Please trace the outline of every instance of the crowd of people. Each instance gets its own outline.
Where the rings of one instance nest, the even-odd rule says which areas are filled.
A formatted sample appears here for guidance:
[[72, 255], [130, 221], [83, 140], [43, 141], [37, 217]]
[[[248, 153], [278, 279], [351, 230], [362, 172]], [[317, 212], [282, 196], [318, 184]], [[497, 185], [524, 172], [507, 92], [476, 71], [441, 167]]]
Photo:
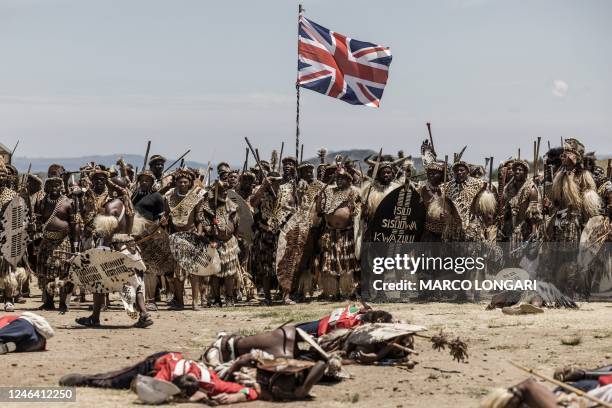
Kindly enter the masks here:
[[[492, 247], [505, 242], [512, 251], [495, 259], [497, 270], [518, 262], [522, 253], [532, 249], [525, 243], [554, 242], [567, 249], [560, 267], [551, 268], [539, 277], [559, 288], [568, 297], [587, 294], [603, 279], [577, 266], [580, 239], [611, 240], [612, 188], [609, 171], [598, 166], [595, 158], [577, 139], [566, 139], [563, 146], [549, 149], [541, 161], [537, 154], [533, 163], [518, 157], [501, 162], [494, 183], [492, 167], [468, 164], [456, 153], [453, 161], [441, 160], [428, 140], [421, 147], [424, 172], [417, 174], [411, 157], [378, 154], [365, 159], [363, 164], [340, 155], [328, 160], [325, 149], [319, 151], [319, 164], [273, 153], [269, 161], [256, 157], [256, 166], [233, 169], [226, 163], [218, 163], [215, 171], [180, 166], [175, 170], [166, 170], [166, 159], [160, 155], [151, 155], [146, 168], [136, 174], [133, 166], [120, 159], [111, 167], [89, 162], [77, 171], [68, 171], [60, 164], [51, 165], [44, 180], [31, 173], [20, 175], [12, 165], [0, 163], [0, 192], [2, 211], [19, 196], [27, 209], [27, 250], [18, 262], [2, 259], [0, 266], [5, 311], [13, 311], [16, 303], [29, 294], [30, 281], [35, 277], [43, 294], [41, 310], [53, 310], [59, 294], [59, 312], [67, 312], [71, 295], [84, 299], [88, 287], [71, 279], [71, 263], [75, 255], [99, 246], [139, 254], [147, 269], [136, 274], [131, 283], [136, 294], [133, 301], [139, 313], [138, 328], [153, 324], [148, 312], [156, 310], [163, 297], [172, 310], [185, 308], [185, 282], [191, 285], [191, 307], [232, 306], [237, 302], [249, 302], [293, 304], [315, 296], [334, 300], [356, 298], [362, 295], [361, 246], [373, 237], [368, 234], [380, 203], [393, 191], [401, 187], [416, 192], [424, 209], [423, 230], [418, 239], [425, 242], [478, 242]], [[93, 315], [76, 321], [84, 326], [98, 326], [109, 296], [104, 291], [93, 291]], [[216, 259], [213, 272], [198, 273], [197, 255], [212, 253]], [[184, 250], [176, 250], [178, 241]]]
[[[261, 159], [255, 150], [256, 165], [233, 169], [226, 163], [218, 163], [216, 169], [166, 168], [166, 158], [155, 154], [146, 161], [148, 166], [139, 172], [120, 158], [113, 167], [89, 162], [77, 171], [68, 171], [60, 164], [51, 165], [44, 179], [30, 173], [20, 175], [15, 167], [0, 161], [0, 202], [3, 215], [0, 278], [5, 312], [12, 312], [29, 295], [34, 279], [42, 292], [41, 310], [56, 310], [66, 314], [72, 297], [82, 300], [93, 295], [92, 315], [75, 319], [80, 326], [100, 326], [100, 313], [109, 305], [109, 291], [97, 281], [82, 281], [74, 277], [75, 258], [96, 248], [127, 255], [144, 265], [123, 282], [122, 298], [128, 314], [136, 319], [135, 328], [152, 326], [151, 314], [164, 300], [170, 310], [186, 308], [185, 283], [191, 287], [191, 308], [233, 306], [239, 302], [294, 304], [316, 296], [331, 300], [362, 299], [365, 281], [361, 265], [364, 243], [372, 241], [377, 211], [392, 192], [402, 189], [413, 193], [422, 209], [422, 231], [413, 232], [416, 240], [431, 243], [467, 242], [480, 244], [498, 256], [487, 258], [495, 270], [519, 264], [526, 253], [533, 255], [534, 243], [551, 242], [562, 249], [560, 265], [537, 270], [571, 304], [574, 297], [595, 291], [609, 271], [580, 266], [580, 241], [602, 244], [612, 239], [612, 184], [609, 170], [598, 166], [595, 158], [577, 139], [566, 139], [562, 147], [550, 148], [540, 161], [538, 153], [531, 163], [519, 157], [501, 161], [493, 178], [492, 157], [488, 168], [463, 162], [461, 153], [441, 161], [429, 140], [421, 145], [423, 172], [418, 175], [411, 157], [377, 154], [360, 162], [339, 156], [328, 159], [324, 148], [319, 151], [318, 164], [273, 152], [269, 161]], [[186, 359], [181, 353], [166, 351], [153, 354], [132, 367], [95, 375], [69, 374], [59, 384], [123, 389], [132, 386], [144, 402], [156, 403], [177, 399], [225, 404], [257, 399], [280, 400], [303, 399], [318, 381], [341, 381], [344, 363], [409, 362], [414, 350], [414, 340], [424, 328], [394, 321], [391, 315], [363, 304], [341, 308], [318, 320], [287, 325], [251, 336], [220, 333], [198, 361]], [[27, 312], [0, 317], [0, 353], [43, 350], [54, 331], [43, 317]], [[490, 406], [509, 406], [533, 398], [555, 405], [553, 395], [528, 382], [490, 396]], [[436, 349], [448, 348], [456, 361], [467, 359], [467, 345], [441, 334], [429, 338]], [[23, 242], [27, 248], [21, 251], [9, 222], [19, 212], [27, 237]], [[492, 307], [515, 303], [521, 299], [502, 293], [493, 298]], [[536, 294], [526, 303], [559, 307], [553, 299]], [[597, 252], [588, 262], [603, 262]], [[598, 378], [607, 376], [608, 369], [598, 371]], [[430, 299], [430, 293], [422, 293], [421, 299]]]

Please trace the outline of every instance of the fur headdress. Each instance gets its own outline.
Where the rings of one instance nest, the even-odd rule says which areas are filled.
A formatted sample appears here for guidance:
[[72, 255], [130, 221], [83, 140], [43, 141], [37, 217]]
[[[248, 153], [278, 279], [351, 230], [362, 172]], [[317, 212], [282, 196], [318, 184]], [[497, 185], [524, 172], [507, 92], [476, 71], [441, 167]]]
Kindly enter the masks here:
[[584, 145], [576, 139], [570, 138], [569, 139], [565, 139], [563, 144], [564, 152], [568, 152], [576, 155], [578, 159], [578, 162], [581, 162], [584, 155], [585, 149]]
[[284, 164], [287, 162], [291, 162], [295, 164], [297, 167], [297, 159], [295, 157], [291, 156], [287, 156], [282, 158], [281, 163]]
[[512, 168], [519, 166], [521, 166], [526, 170], [524, 171], [529, 172], [529, 164], [526, 160], [520, 159], [516, 159], [512, 161]]
[[153, 173], [152, 172], [148, 170], [143, 170], [145, 171], [140, 172], [137, 177], [137, 181], [138, 181], [143, 177], [147, 177], [151, 178], [151, 180], [155, 181], [155, 177]]
[[179, 169], [175, 170], [172, 176], [175, 181], [181, 178], [186, 178], [193, 182], [195, 178], [195, 176], [193, 172], [187, 168], [177, 168]]
[[433, 161], [426, 166], [425, 170], [428, 171], [435, 171], [444, 172], [445, 162], [441, 161]]
[[468, 163], [464, 161], [460, 160], [453, 163], [452, 168], [453, 171], [457, 168], [462, 166], [463, 168], [464, 166], [469, 173], [470, 168]]

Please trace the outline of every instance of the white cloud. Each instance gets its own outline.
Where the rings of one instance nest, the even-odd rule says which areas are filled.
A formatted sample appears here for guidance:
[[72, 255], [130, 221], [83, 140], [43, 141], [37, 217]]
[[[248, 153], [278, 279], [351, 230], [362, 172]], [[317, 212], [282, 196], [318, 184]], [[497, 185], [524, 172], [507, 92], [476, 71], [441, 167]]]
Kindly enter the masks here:
[[566, 96], [569, 88], [568, 84], [565, 81], [561, 80], [554, 80], [553, 83], [552, 92], [553, 96], [562, 98]]

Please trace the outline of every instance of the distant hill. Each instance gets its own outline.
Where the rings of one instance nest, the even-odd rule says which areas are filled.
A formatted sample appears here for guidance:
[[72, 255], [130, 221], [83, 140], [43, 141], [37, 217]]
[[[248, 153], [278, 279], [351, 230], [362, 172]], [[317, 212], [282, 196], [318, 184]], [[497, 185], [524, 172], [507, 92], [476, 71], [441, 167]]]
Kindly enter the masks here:
[[[77, 157], [61, 158], [40, 158], [14, 157], [13, 163], [20, 172], [26, 172], [30, 163], [32, 164], [32, 173], [46, 173], [50, 165], [55, 163], [63, 165], [69, 171], [75, 171], [89, 162], [93, 162], [109, 167], [115, 163], [121, 155], [126, 163], [131, 163], [134, 167], [138, 167], [139, 171], [142, 169], [144, 156], [140, 155], [127, 154], [123, 155], [119, 154], [112, 155], [97, 155]], [[188, 160], [185, 164], [189, 167], [198, 168], [206, 168], [207, 164]], [[177, 158], [168, 158], [167, 165], [170, 165]]]

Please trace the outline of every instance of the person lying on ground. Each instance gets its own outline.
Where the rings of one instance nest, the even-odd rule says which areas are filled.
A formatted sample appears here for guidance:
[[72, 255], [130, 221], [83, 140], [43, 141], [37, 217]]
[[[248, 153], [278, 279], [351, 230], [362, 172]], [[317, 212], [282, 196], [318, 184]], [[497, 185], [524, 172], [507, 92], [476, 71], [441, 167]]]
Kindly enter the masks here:
[[161, 352], [149, 356], [135, 365], [115, 371], [91, 375], [75, 374], [69, 374], [60, 378], [59, 386], [83, 386], [116, 389], [128, 389], [139, 374], [174, 383], [192, 402], [202, 400], [210, 399], [219, 404], [228, 404], [256, 400], [259, 393], [253, 388], [244, 386], [234, 382], [222, 381], [213, 370], [208, 368], [202, 363], [192, 360], [185, 359], [180, 352]]
[[[540, 408], [550, 408], [563, 407], [578, 408], [600, 406], [583, 396], [578, 396], [561, 388], [552, 391], [532, 378], [528, 378], [520, 383], [507, 389], [499, 388], [492, 391], [480, 404], [480, 408], [517, 408], [521, 407]], [[589, 390], [588, 394], [593, 397], [605, 402], [612, 402], [612, 384], [609, 384]]]
[[324, 361], [317, 361], [299, 360], [288, 358], [275, 358], [258, 350], [242, 356], [236, 359], [229, 371], [231, 379], [243, 385], [255, 388], [258, 392], [262, 400], [273, 401], [284, 401], [301, 400], [307, 398], [312, 387], [322, 379], [327, 371], [329, 364]]
[[22, 352], [43, 351], [46, 347], [46, 341], [54, 336], [54, 331], [46, 319], [36, 314], [29, 312], [25, 312], [20, 315], [9, 314], [0, 317], [0, 354], [5, 354], [11, 352]]
[[350, 305], [344, 308], [340, 308], [333, 310], [331, 314], [318, 320], [298, 324], [295, 326], [300, 328], [312, 336], [319, 337], [341, 328], [348, 329], [358, 326], [365, 323], [388, 323], [392, 322], [393, 318], [391, 314], [382, 310], [374, 310], [369, 306], [360, 307], [355, 305]]

